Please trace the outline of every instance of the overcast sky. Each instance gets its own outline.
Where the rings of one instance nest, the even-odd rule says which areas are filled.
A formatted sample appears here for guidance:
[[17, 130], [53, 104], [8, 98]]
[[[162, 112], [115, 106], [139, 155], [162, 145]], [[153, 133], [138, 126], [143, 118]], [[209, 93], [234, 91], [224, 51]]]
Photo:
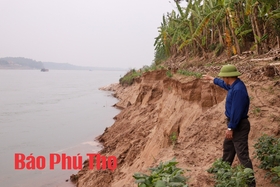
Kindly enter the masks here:
[[151, 65], [154, 58], [154, 39], [158, 34], [158, 28], [162, 21], [162, 15], [175, 9], [175, 3], [171, 0], [66, 0], [0, 0], [0, 57], [23, 57], [32, 59], [37, 61], [48, 62], [69, 63], [75, 65], [86, 66], [109, 67], [139, 68], [145, 65]]

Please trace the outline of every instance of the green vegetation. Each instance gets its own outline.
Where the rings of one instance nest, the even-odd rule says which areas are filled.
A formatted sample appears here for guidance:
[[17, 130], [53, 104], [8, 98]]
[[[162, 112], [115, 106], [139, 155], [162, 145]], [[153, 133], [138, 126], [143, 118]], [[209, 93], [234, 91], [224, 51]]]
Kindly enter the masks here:
[[148, 169], [151, 170], [151, 175], [147, 175], [142, 173], [136, 173], [132, 176], [134, 177], [136, 181], [135, 181], [138, 185], [138, 187], [187, 187], [189, 186], [185, 183], [187, 182], [187, 178], [182, 175], [185, 172], [181, 169], [176, 167], [177, 163], [174, 158], [173, 160], [163, 163], [161, 162], [158, 167]]
[[178, 138], [177, 133], [175, 132], [173, 132], [170, 137], [170, 139], [172, 143], [173, 147], [174, 147], [177, 142]]
[[140, 69], [141, 72], [147, 72], [154, 71], [158, 69], [157, 65], [154, 63], [153, 63], [149, 66], [145, 66]]
[[187, 76], [193, 76], [197, 78], [201, 78], [202, 76], [202, 74], [197, 72], [193, 72], [186, 70], [178, 70], [177, 73], [180, 74]]
[[264, 54], [273, 46], [277, 46], [280, 33], [280, 5], [278, 0], [237, 0], [239, 1], [211, 0], [207, 1], [203, 0], [194, 0], [188, 1], [185, 8], [180, 5], [180, 1], [174, 0], [177, 8], [163, 16], [161, 25], [158, 30], [159, 33], [155, 40], [154, 46], [156, 51], [154, 60], [157, 65], [169, 57], [176, 55], [183, 55], [187, 54], [188, 59], [199, 56], [207, 58], [207, 53], [213, 53], [217, 56], [225, 52], [229, 57], [250, 50], [254, 50], [256, 54]]
[[156, 65], [162, 64], [160, 63], [164, 61], [167, 60], [168, 56], [167, 57], [165, 50], [164, 52], [164, 48], [162, 45], [157, 51], [156, 49], [155, 55], [155, 59], [154, 61]]
[[123, 77], [119, 79], [119, 83], [122, 85], [132, 85], [134, 81], [134, 79], [142, 75], [141, 71], [137, 71], [134, 69], [131, 70], [127, 73]]
[[231, 167], [228, 162], [225, 162], [219, 159], [220, 160], [216, 160], [213, 164], [212, 167], [207, 170], [209, 173], [213, 173], [216, 182], [215, 187], [226, 187], [224, 186], [231, 187], [247, 187], [250, 182], [254, 180], [254, 174], [253, 170], [249, 168], [245, 168], [240, 165], [239, 165], [235, 167]]
[[253, 113], [258, 116], [259, 114], [260, 116], [261, 109], [259, 107], [255, 107], [253, 110]]
[[[271, 179], [273, 180], [271, 181], [275, 183], [280, 182], [280, 166], [276, 166], [278, 167], [274, 167], [270, 170], [272, 171], [272, 174], [276, 175]], [[279, 184], [278, 186], [280, 186]]]
[[264, 135], [259, 138], [257, 142], [254, 146], [255, 150], [255, 158], [259, 159], [260, 163], [259, 167], [262, 169], [268, 170], [268, 175], [272, 176], [272, 182], [278, 183], [279, 186], [280, 178], [280, 138], [278, 138], [266, 135]]
[[138, 71], [143, 72], [149, 72], [157, 70], [162, 70], [167, 69], [165, 67], [161, 65], [157, 65], [156, 63], [153, 63], [149, 66], [146, 65], [144, 66]]
[[171, 78], [173, 75], [171, 71], [169, 69], [166, 73], [167, 77]]

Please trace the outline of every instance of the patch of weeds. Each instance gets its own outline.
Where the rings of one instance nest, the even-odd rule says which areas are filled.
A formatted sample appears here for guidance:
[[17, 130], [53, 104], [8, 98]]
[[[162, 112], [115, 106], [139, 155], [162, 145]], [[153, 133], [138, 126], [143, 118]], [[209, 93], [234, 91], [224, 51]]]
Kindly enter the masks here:
[[280, 116], [278, 116], [274, 114], [270, 114], [270, 119], [271, 117], [272, 121], [280, 121]]
[[158, 69], [157, 68], [156, 64], [152, 64], [150, 67], [150, 71], [154, 71]]
[[161, 70], [166, 69], [165, 67], [160, 65], [159, 67]]
[[213, 61], [208, 63], [207, 63], [203, 66], [208, 67], [215, 66], [219, 66], [222, 65], [218, 62], [215, 62]]
[[269, 93], [273, 94], [274, 92], [273, 86], [269, 86], [268, 91]]
[[146, 65], [141, 68], [141, 71], [146, 72], [154, 71], [158, 69], [157, 65], [154, 63], [152, 65], [148, 66]]
[[151, 174], [149, 175], [141, 173], [136, 173], [132, 176], [135, 178], [138, 187], [187, 187], [189, 186], [185, 183], [189, 179], [182, 175], [184, 173], [183, 169], [175, 167], [179, 163], [175, 161], [175, 159], [170, 160], [172, 161], [168, 161], [164, 163], [161, 162], [158, 166], [154, 168], [150, 168]]
[[171, 85], [170, 87], [169, 85], [168, 90], [171, 91], [172, 89]]
[[134, 81], [134, 79], [142, 75], [142, 72], [141, 71], [137, 71], [134, 69], [130, 70], [130, 71], [125, 74], [127, 75], [125, 75], [119, 79], [119, 83], [122, 85], [132, 85]]
[[193, 72], [185, 70], [178, 70], [177, 73], [182, 75], [189, 76], [193, 76], [197, 78], [201, 78], [202, 76], [202, 74], [197, 72]]
[[146, 72], [150, 71], [150, 66], [143, 66], [141, 69], [141, 71]]
[[169, 69], [166, 73], [167, 77], [171, 78], [173, 75], [171, 71]]
[[262, 110], [258, 107], [255, 107], [253, 110], [254, 115], [255, 115], [259, 116], [261, 111]]
[[170, 139], [172, 143], [173, 147], [174, 147], [177, 142], [178, 138], [177, 134], [178, 133], [174, 132], [170, 135]]
[[161, 65], [157, 65], [156, 63], [151, 64], [153, 65], [147, 66], [148, 65], [143, 66], [140, 70], [144, 72], [149, 72], [158, 70], [162, 70], [167, 69], [165, 67]]
[[236, 186], [243, 187], [247, 187], [249, 183], [253, 181], [254, 179], [254, 173], [252, 169], [248, 168], [244, 168], [243, 166], [239, 165], [235, 167], [231, 167], [228, 162], [224, 162], [220, 158], [213, 163], [212, 167], [207, 170], [207, 172], [214, 174], [215, 182], [216, 182], [215, 187], [226, 187], [224, 186], [231, 187], [238, 187]]

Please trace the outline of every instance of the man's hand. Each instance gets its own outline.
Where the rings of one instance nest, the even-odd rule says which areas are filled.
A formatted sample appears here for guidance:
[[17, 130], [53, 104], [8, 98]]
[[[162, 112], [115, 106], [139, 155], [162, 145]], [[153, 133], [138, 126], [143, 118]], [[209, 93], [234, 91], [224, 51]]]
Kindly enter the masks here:
[[212, 82], [214, 79], [215, 78], [209, 75], [202, 75], [203, 79], [207, 80], [211, 80]]
[[233, 131], [231, 130], [226, 130], [226, 135], [225, 133], [226, 139], [232, 139], [233, 137]]

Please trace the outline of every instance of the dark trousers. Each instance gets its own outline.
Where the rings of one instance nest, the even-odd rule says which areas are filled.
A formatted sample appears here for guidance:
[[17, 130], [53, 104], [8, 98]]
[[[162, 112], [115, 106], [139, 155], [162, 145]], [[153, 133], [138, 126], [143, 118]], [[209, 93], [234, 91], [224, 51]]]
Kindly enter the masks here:
[[248, 137], [250, 130], [250, 123], [248, 119], [244, 119], [242, 120], [241, 120], [236, 129], [233, 130], [233, 139], [226, 139], [224, 140], [223, 149], [223, 161], [226, 161], [230, 163], [230, 166], [233, 162], [235, 157], [236, 154], [240, 162], [245, 168], [249, 168], [253, 169], [252, 163], [250, 157], [249, 158], [248, 141]]
[[[228, 162], [229, 162], [231, 166], [234, 160], [236, 154], [240, 162], [245, 168], [249, 168], [253, 169], [252, 163], [250, 157], [249, 158], [248, 141], [248, 137], [250, 130], [250, 123], [248, 119], [242, 119], [238, 125], [236, 129], [233, 130], [233, 139], [226, 139], [224, 140], [223, 149], [223, 156], [222, 160]], [[253, 182], [248, 186], [255, 186], [255, 181], [251, 181]]]

